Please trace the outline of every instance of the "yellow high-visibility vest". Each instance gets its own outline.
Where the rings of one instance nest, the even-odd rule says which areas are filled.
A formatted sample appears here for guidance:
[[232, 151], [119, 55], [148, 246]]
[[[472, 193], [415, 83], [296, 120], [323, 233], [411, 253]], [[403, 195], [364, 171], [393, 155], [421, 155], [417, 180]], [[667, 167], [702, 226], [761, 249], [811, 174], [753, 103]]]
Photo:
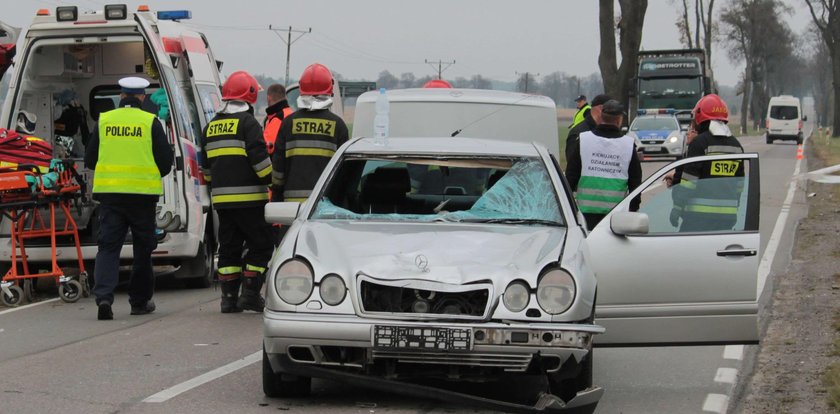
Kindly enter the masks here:
[[152, 130], [154, 115], [138, 108], [126, 107], [113, 110], [100, 114], [98, 127], [99, 143], [99, 156], [94, 172], [93, 193], [117, 193], [130, 194], [163, 195], [163, 188], [160, 173], [154, 158], [152, 147]]

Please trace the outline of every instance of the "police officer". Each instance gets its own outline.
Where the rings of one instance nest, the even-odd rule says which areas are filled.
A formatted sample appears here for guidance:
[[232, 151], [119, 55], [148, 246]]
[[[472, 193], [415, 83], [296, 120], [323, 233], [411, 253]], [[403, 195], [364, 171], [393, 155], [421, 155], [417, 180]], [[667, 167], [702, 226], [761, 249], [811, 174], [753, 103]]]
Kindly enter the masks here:
[[279, 84], [273, 84], [268, 87], [266, 95], [267, 104], [266, 115], [263, 126], [264, 130], [264, 139], [268, 149], [269, 157], [273, 154], [275, 144], [283, 119], [291, 115], [293, 111], [289, 105], [286, 96], [286, 90], [284, 86]]
[[583, 121], [591, 109], [591, 106], [587, 102], [586, 95], [579, 95], [575, 100], [576, 108], [578, 109], [573, 118], [573, 122], [570, 126], [571, 129]]
[[[593, 229], [626, 195], [641, 184], [642, 171], [635, 147], [635, 139], [621, 132], [624, 113], [624, 107], [614, 99], [603, 104], [599, 123], [595, 130], [582, 133], [579, 140], [572, 142], [572, 156], [569, 160], [566, 175], [572, 189], [576, 194], [576, 201], [586, 220], [589, 230]], [[638, 196], [630, 202], [630, 211], [637, 211], [641, 200]]]
[[[744, 167], [739, 160], [690, 163], [664, 178], [668, 186], [676, 185], [671, 193], [674, 204], [670, 217], [671, 224], [682, 232], [731, 230], [737, 221], [738, 204], [743, 187], [743, 181], [731, 178], [744, 176]], [[743, 153], [743, 148], [740, 143], [731, 133], [728, 127], [728, 109], [724, 101], [716, 94], [709, 94], [700, 99], [693, 110], [692, 126], [687, 135], [688, 146], [686, 158], [706, 155]]]
[[567, 134], [565, 154], [567, 163], [573, 157], [572, 147], [571, 143], [578, 140], [581, 133], [594, 130], [602, 119], [600, 117], [603, 104], [612, 99], [610, 96], [603, 94], [599, 94], [594, 98], [588, 111], [583, 112], [583, 120], [572, 127]]
[[129, 77], [119, 80], [121, 90], [119, 108], [101, 114], [86, 148], [85, 166], [94, 170], [93, 198], [99, 201], [98, 216], [98, 249], [94, 273], [95, 285], [93, 290], [98, 308], [98, 320], [113, 319], [112, 305], [114, 298], [113, 292], [118, 282], [120, 253], [128, 230], [132, 233], [133, 263], [129, 288], [129, 300], [132, 315], [148, 314], [156, 310], [152, 298], [154, 291], [154, 278], [151, 255], [157, 244], [155, 229], [156, 204], [163, 191], [162, 178], [170, 172], [173, 164], [173, 152], [163, 128], [153, 115], [140, 109], [150, 82], [142, 78]]
[[328, 68], [316, 62], [305, 69], [299, 81], [301, 95], [298, 100], [299, 110], [287, 118], [283, 122], [273, 158], [272, 194], [275, 201], [305, 201], [310, 195], [315, 183], [338, 148], [348, 140], [348, 128], [340, 117], [329, 111], [332, 102], [333, 88], [333, 78]]
[[[219, 221], [218, 237], [219, 242], [218, 276], [222, 292], [220, 309], [222, 313], [233, 313], [247, 310], [262, 312], [265, 304], [260, 292], [264, 282], [266, 268], [274, 247], [273, 234], [270, 226], [264, 220], [264, 208], [269, 199], [268, 190], [272, 169], [261, 127], [253, 115], [258, 93], [261, 89], [255, 78], [245, 71], [238, 71], [231, 74], [222, 87], [223, 107], [204, 129], [202, 148], [206, 157], [204, 169], [205, 180], [210, 184], [212, 204], [218, 215]], [[247, 247], [247, 252], [243, 259], [243, 252]]]

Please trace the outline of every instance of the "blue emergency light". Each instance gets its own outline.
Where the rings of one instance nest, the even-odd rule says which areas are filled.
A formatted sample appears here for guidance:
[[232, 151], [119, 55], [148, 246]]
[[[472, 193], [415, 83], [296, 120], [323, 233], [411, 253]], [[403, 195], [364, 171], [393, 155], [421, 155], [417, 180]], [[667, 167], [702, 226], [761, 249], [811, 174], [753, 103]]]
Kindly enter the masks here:
[[172, 10], [170, 11], [158, 11], [157, 16], [158, 20], [170, 20], [175, 21], [191, 19], [191, 11], [187, 10]]
[[637, 115], [649, 115], [670, 114], [668, 115], [675, 114], [677, 112], [675, 108], [649, 108], [647, 109], [637, 109]]

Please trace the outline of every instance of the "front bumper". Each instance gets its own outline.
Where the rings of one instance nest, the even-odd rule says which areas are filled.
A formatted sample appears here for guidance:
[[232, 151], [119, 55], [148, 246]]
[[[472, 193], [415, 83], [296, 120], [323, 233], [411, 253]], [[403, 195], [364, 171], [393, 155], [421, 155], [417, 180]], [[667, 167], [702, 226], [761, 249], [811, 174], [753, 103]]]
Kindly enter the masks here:
[[648, 144], [642, 143], [638, 149], [646, 157], [672, 157], [681, 156], [684, 151], [680, 142], [670, 143], [663, 141], [662, 143], [652, 144]]
[[[400, 321], [381, 319], [361, 318], [355, 315], [340, 315], [306, 314], [270, 311], [266, 309], [264, 313], [264, 344], [268, 355], [289, 355], [293, 362], [302, 364], [361, 368], [378, 360], [390, 359], [405, 363], [422, 364], [455, 365], [477, 367], [500, 368], [508, 372], [524, 372], [534, 360], [539, 360], [548, 372], [557, 371], [570, 357], [579, 363], [591, 349], [593, 335], [605, 332], [603, 327], [588, 324], [534, 323], [512, 322], [469, 323]], [[462, 351], [421, 350], [400, 348], [374, 348], [373, 343], [373, 332], [376, 325], [425, 328], [436, 327], [453, 327], [470, 330], [473, 336], [470, 349]], [[365, 354], [354, 361], [340, 361], [331, 359], [328, 352], [323, 351], [328, 347], [343, 347], [355, 349]]]

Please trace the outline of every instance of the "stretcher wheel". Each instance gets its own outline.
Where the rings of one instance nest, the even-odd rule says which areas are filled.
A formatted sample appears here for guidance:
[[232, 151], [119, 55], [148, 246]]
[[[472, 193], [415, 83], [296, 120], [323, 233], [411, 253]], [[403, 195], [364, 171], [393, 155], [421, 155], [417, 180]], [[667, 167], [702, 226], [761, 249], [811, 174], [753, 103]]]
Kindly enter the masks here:
[[23, 284], [23, 291], [26, 301], [30, 302], [34, 302], [35, 296], [34, 279], [24, 279]]
[[11, 296], [6, 294], [5, 292], [0, 292], [0, 298], [3, 304], [9, 307], [16, 307], [20, 305], [23, 300], [24, 296], [24, 291], [18, 286], [14, 285], [8, 287], [11, 294]]
[[82, 287], [80, 282], [76, 280], [71, 280], [63, 283], [59, 286], [59, 295], [62, 300], [67, 303], [73, 303], [79, 300], [82, 296]]

